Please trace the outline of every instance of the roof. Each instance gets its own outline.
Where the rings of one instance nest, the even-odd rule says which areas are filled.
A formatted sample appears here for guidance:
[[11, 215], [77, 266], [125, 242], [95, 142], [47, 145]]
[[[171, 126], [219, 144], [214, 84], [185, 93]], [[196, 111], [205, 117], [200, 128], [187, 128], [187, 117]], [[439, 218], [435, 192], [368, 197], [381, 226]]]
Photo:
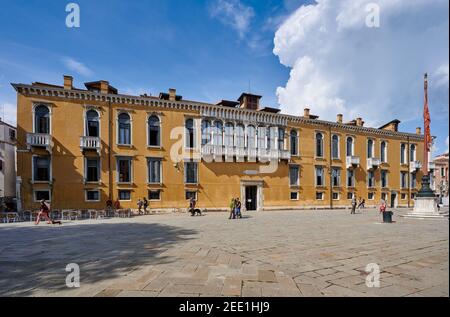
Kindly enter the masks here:
[[[170, 95], [168, 94], [170, 93], [164, 93], [162, 91], [159, 95], [159, 99], [168, 100], [169, 100]], [[182, 96], [178, 95], [176, 95], [175, 98], [176, 101], [180, 101], [182, 100]]]
[[230, 107], [234, 108], [239, 105], [239, 102], [236, 101], [222, 100], [221, 101], [217, 103], [217, 105], [226, 107]]
[[282, 110], [281, 109], [269, 107], [265, 107], [257, 111], [266, 112], [274, 113], [278, 113]]
[[242, 97], [248, 96], [255, 97], [259, 99], [263, 97], [259, 95], [249, 94], [251, 93], [242, 93], [240, 97], [239, 96], [238, 101], [240, 101], [244, 98]]
[[[91, 88], [100, 89], [100, 86], [102, 81], [96, 81], [92, 82], [88, 82], [84, 84], [87, 89]], [[116, 94], [118, 93], [118, 90], [114, 87], [108, 84], [108, 90]], [[108, 81], [103, 81], [106, 82]]]
[[379, 129], [383, 129], [388, 126], [392, 124], [396, 124], [397, 125], [401, 123], [401, 121], [397, 119], [395, 119], [387, 123], [380, 127], [379, 128]]

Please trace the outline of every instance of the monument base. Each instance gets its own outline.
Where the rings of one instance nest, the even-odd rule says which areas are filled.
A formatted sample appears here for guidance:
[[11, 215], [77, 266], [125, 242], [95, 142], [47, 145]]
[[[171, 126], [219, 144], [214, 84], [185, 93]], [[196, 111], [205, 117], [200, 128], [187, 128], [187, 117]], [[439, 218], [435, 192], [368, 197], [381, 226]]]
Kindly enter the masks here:
[[437, 203], [434, 197], [416, 197], [414, 201], [414, 208], [412, 212], [405, 215], [403, 217], [420, 218], [444, 218], [448, 217], [448, 214], [440, 213], [437, 206]]

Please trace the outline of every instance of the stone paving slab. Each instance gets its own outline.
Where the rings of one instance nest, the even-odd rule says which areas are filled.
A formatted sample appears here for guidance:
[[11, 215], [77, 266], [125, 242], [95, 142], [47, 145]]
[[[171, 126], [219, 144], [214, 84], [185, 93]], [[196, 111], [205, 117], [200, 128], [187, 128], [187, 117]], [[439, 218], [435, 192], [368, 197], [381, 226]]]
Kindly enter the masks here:
[[[242, 297], [303, 296], [311, 297], [322, 296], [449, 296], [448, 238], [449, 234], [448, 220], [434, 219], [416, 219], [396, 217], [397, 222], [393, 224], [382, 224], [377, 210], [368, 210], [353, 216], [344, 211], [279, 211], [248, 213], [243, 220], [228, 220], [226, 213], [209, 213], [202, 217], [190, 217], [184, 214], [172, 214], [145, 216], [128, 219], [110, 219], [64, 222], [63, 226], [35, 225], [31, 223], [0, 224], [0, 296], [35, 296], [178, 297], [219, 296]], [[77, 263], [80, 268], [80, 288], [68, 288], [65, 284], [67, 273], [65, 269], [68, 263]], [[366, 266], [372, 262], [380, 266], [380, 288], [366, 287]], [[394, 215], [408, 212], [402, 209]]]

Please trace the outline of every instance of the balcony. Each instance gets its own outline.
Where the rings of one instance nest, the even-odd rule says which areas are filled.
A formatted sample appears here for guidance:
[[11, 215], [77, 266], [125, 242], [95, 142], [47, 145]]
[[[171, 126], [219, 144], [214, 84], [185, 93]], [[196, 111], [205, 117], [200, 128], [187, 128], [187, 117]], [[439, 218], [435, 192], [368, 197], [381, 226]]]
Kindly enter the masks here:
[[94, 137], [82, 136], [80, 139], [80, 147], [82, 151], [87, 150], [94, 150], [100, 153], [101, 145], [101, 141], [99, 137]]
[[367, 161], [367, 170], [371, 170], [376, 169], [381, 165], [381, 160], [378, 158], [368, 158]]
[[282, 160], [290, 160], [291, 158], [291, 152], [288, 150], [280, 150], [279, 153], [279, 158]]
[[224, 154], [226, 159], [233, 159], [233, 158], [235, 154], [235, 150], [233, 146], [225, 146], [224, 149]]
[[237, 159], [243, 159], [247, 156], [247, 152], [245, 148], [243, 147], [236, 147], [235, 150], [235, 154]]
[[52, 136], [50, 134], [32, 133], [27, 133], [26, 143], [27, 143], [28, 148], [35, 147], [40, 147], [44, 148], [48, 151], [50, 152], [53, 146]]
[[422, 167], [422, 165], [420, 161], [412, 161], [414, 162], [410, 162], [410, 173], [414, 173], [421, 169]]
[[358, 167], [360, 164], [360, 160], [359, 156], [347, 156], [346, 159], [346, 167], [347, 169], [352, 168]]
[[214, 161], [221, 161], [224, 155], [227, 162], [231, 158], [236, 158], [236, 160], [243, 161], [246, 157], [248, 162], [256, 162], [257, 159], [261, 162], [266, 162], [276, 160], [291, 160], [291, 155], [290, 151], [286, 150], [270, 149], [262, 149], [239, 147], [212, 145], [202, 145], [202, 155], [204, 158], [209, 157], [214, 157]]

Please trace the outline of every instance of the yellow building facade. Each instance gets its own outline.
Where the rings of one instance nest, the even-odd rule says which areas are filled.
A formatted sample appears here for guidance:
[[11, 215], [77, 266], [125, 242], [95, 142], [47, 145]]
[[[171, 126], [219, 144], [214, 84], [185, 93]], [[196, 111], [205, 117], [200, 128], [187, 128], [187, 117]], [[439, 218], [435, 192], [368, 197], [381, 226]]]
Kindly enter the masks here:
[[231, 198], [240, 197], [246, 210], [329, 208], [349, 207], [353, 195], [366, 200], [366, 206], [376, 206], [383, 198], [393, 207], [413, 206], [413, 198], [420, 186], [423, 137], [419, 128], [415, 133], [398, 132], [399, 121], [394, 120], [379, 128], [365, 127], [361, 118], [344, 122], [342, 115], [337, 115], [336, 122], [323, 121], [305, 108], [303, 117], [281, 114], [277, 109], [260, 107], [260, 95], [242, 94], [238, 101], [223, 101], [213, 104], [185, 100], [172, 89], [156, 97], [122, 95], [106, 81], [86, 83], [86, 89], [74, 89], [72, 77], [64, 75], [64, 84], [60, 86], [43, 83], [23, 84], [12, 84], [17, 92], [17, 170], [23, 210], [36, 208], [40, 199], [48, 199], [55, 209], [100, 209], [105, 207], [107, 200], [119, 200], [122, 207], [135, 209], [138, 198], [148, 198], [151, 208], [160, 210], [186, 208], [189, 197], [196, 197], [198, 207], [208, 210], [227, 210]]

